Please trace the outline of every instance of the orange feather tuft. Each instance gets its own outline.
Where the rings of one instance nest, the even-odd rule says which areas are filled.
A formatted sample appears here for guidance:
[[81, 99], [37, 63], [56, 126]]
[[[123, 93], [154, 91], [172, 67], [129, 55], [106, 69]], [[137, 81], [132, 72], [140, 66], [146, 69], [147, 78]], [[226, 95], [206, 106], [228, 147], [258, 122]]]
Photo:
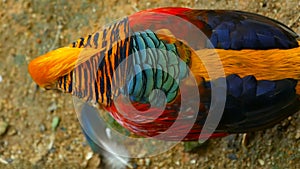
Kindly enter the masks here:
[[59, 78], [67, 74], [71, 71], [78, 65], [89, 59], [91, 57], [98, 53], [100, 49], [82, 48], [63, 47], [47, 53], [33, 60], [29, 63], [28, 70], [33, 79], [39, 86], [44, 87], [51, 87], [55, 84], [58, 79]]

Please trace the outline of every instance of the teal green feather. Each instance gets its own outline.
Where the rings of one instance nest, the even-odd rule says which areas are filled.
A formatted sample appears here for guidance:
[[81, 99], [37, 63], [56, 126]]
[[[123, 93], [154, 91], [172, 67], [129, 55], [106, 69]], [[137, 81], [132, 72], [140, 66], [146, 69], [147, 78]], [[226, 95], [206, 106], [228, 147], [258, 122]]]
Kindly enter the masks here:
[[170, 102], [174, 100], [178, 94], [179, 86], [180, 81], [184, 78], [188, 76], [188, 67], [186, 63], [182, 61], [178, 55], [177, 49], [175, 44], [169, 44], [166, 42], [159, 39], [155, 34], [155, 33], [149, 30], [142, 32], [135, 32], [132, 37], [131, 60], [133, 64], [134, 69], [128, 70], [127, 76], [127, 87], [129, 96], [132, 101], [136, 101], [142, 103], [149, 103], [153, 101], [158, 102], [154, 99], [157, 92], [151, 92], [155, 89], [161, 90], [165, 94], [166, 102]]

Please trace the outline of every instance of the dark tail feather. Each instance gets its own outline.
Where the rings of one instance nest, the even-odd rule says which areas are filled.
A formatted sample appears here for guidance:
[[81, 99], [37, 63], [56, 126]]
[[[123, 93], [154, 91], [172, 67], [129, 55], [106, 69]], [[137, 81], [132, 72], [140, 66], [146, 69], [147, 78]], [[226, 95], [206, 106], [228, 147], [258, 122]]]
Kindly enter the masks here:
[[282, 120], [300, 110], [300, 101], [295, 89], [297, 81], [293, 79], [285, 79], [272, 81], [262, 80], [258, 80], [253, 76], [248, 76], [241, 78], [236, 75], [231, 75], [226, 77], [227, 85], [227, 97], [226, 104], [223, 116], [216, 131], [234, 133], [240, 133], [260, 130], [271, 127]]

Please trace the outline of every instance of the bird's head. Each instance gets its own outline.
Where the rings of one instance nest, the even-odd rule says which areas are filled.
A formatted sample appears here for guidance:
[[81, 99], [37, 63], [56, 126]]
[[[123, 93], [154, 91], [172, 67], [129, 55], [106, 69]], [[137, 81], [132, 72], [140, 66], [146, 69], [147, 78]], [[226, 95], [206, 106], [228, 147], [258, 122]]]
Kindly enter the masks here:
[[28, 70], [33, 80], [41, 87], [46, 88], [50, 88], [54, 86], [59, 78], [67, 74], [71, 71], [78, 65], [89, 59], [92, 56], [99, 52], [99, 49], [88, 49], [80, 48], [64, 47], [49, 52], [41, 56], [36, 58], [30, 62], [28, 66]]

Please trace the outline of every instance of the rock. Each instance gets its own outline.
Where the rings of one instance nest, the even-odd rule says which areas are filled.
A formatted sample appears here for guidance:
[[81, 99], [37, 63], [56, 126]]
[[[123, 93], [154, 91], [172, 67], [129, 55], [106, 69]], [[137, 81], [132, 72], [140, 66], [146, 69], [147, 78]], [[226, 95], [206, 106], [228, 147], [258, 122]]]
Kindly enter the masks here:
[[17, 130], [13, 128], [9, 130], [7, 134], [7, 135], [12, 136], [16, 134], [17, 134]]
[[195, 158], [194, 160], [193, 158], [190, 162], [191, 164], [195, 164], [196, 162]]
[[137, 160], [137, 164], [140, 166], [143, 166], [144, 164], [144, 159], [143, 158], [139, 158], [141, 159]]
[[52, 127], [52, 131], [56, 131], [56, 129], [58, 126], [60, 122], [60, 118], [58, 116], [54, 116], [56, 117], [53, 117], [51, 127]]
[[7, 160], [0, 158], [0, 163], [6, 164], [10, 164], [9, 163]]
[[203, 143], [200, 143], [196, 141], [192, 141], [190, 142], [184, 142], [184, 151], [186, 152], [190, 152], [201, 146]]
[[146, 166], [149, 166], [151, 161], [150, 160], [149, 158], [146, 158], [145, 161]]
[[46, 129], [45, 125], [42, 123], [39, 125], [39, 128], [40, 132], [44, 132]]
[[101, 160], [99, 156], [100, 155], [95, 154], [90, 158], [88, 159], [86, 164], [82, 164], [81, 166], [86, 166], [84, 167], [89, 169], [95, 168], [99, 168], [100, 164], [101, 164]]
[[86, 160], [90, 160], [93, 156], [94, 153], [92, 152], [88, 152], [85, 157]]
[[0, 136], [5, 134], [8, 128], [8, 123], [3, 121], [0, 121]]
[[295, 137], [295, 138], [297, 141], [300, 137], [300, 130], [297, 130]]
[[43, 157], [43, 155], [39, 153], [37, 155], [32, 158], [29, 159], [30, 163], [35, 164], [39, 162]]
[[53, 101], [49, 107], [48, 107], [47, 111], [50, 112], [54, 112], [57, 108], [57, 104], [54, 102]]
[[258, 163], [262, 166], [265, 164], [264, 160], [260, 159], [258, 159]]
[[236, 154], [231, 153], [226, 156], [231, 160], [237, 160], [238, 159], [236, 155]]

